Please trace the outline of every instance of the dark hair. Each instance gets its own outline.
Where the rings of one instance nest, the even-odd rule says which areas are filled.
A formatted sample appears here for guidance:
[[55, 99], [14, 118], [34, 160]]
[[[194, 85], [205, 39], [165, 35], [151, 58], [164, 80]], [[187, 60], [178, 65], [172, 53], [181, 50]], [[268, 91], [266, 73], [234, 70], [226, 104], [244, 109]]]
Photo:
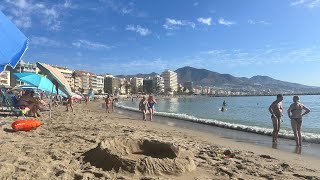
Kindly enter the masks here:
[[283, 95], [281, 94], [277, 94], [277, 99], [282, 98], [283, 98]]

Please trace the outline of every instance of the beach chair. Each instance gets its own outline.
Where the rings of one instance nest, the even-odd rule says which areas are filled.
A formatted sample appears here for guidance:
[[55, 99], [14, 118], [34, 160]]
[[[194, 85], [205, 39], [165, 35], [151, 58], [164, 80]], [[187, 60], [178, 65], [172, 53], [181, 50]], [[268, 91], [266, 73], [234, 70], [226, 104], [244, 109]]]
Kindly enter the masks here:
[[2, 107], [0, 109], [1, 112], [8, 112], [10, 116], [11, 115], [18, 115], [16, 116], [24, 115], [23, 110], [19, 108], [18, 103], [18, 101], [16, 97], [12, 94], [8, 94], [5, 89], [1, 89], [1, 95]]

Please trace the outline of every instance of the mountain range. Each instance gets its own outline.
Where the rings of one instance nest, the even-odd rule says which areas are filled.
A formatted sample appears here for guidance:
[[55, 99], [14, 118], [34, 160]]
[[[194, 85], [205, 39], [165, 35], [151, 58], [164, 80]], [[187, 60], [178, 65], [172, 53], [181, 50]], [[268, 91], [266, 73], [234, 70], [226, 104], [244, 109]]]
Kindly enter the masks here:
[[[296, 83], [287, 82], [274, 79], [270, 77], [266, 76], [257, 75], [250, 78], [242, 77], [236, 77], [229, 74], [222, 74], [212, 71], [205, 69], [199, 69], [188, 66], [175, 70], [178, 76], [178, 82], [182, 84], [184, 82], [188, 81], [192, 81], [194, 86], [198, 85], [212, 87], [228, 89], [248, 90], [269, 91], [273, 92], [292, 93], [320, 93], [320, 87], [308, 86]], [[139, 77], [143, 78], [150, 77], [154, 77], [157, 73], [154, 72], [150, 74], [123, 75], [117, 76], [118, 77], [124, 78]]]

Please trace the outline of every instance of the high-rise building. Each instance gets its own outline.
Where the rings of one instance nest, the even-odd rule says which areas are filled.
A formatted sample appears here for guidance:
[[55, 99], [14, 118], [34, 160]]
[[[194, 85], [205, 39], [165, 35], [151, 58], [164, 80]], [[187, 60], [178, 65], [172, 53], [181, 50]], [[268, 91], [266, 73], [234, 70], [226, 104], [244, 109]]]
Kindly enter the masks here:
[[186, 88], [189, 92], [193, 92], [193, 82], [191, 81], [187, 81], [183, 83], [183, 87], [184, 87], [186, 91]]
[[94, 74], [93, 73], [79, 70], [75, 70], [73, 74], [75, 80], [73, 81], [75, 82], [74, 85], [75, 86], [74, 88], [75, 90], [80, 92], [80, 89], [83, 90], [84, 93], [88, 93], [91, 89], [92, 90], [96, 93], [97, 93], [97, 76]]
[[119, 91], [119, 79], [109, 74], [104, 76], [104, 92], [110, 94], [118, 93]]
[[177, 92], [178, 86], [177, 77], [177, 73], [176, 73], [173, 71], [169, 70], [165, 70], [162, 74], [162, 75], [164, 82], [164, 88], [165, 92]]
[[143, 91], [146, 93], [151, 94], [149, 93], [154, 93], [155, 91], [155, 80], [151, 79], [144, 79], [143, 82]]
[[132, 93], [138, 93], [143, 91], [143, 78], [141, 78], [135, 77], [131, 79]]
[[164, 78], [159, 75], [157, 75], [153, 78], [155, 82], [154, 81], [155, 85], [155, 92], [158, 93], [163, 93], [165, 91], [164, 88]]
[[103, 93], [104, 91], [104, 77], [99, 75], [97, 75], [96, 77], [96, 81], [97, 85], [96, 83], [96, 89], [94, 89], [94, 92], [101, 93], [99, 92]]

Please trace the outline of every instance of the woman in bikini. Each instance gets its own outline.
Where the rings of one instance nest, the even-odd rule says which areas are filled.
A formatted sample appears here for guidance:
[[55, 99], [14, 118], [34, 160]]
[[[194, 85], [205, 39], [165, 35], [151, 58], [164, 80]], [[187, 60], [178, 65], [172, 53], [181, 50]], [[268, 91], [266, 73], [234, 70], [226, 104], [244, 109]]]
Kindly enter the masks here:
[[[294, 136], [296, 143], [297, 146], [301, 146], [302, 142], [301, 130], [302, 122], [302, 117], [310, 112], [310, 109], [305, 106], [301, 103], [299, 101], [299, 96], [294, 96], [293, 98], [293, 102], [290, 106], [287, 112], [288, 112], [288, 115], [291, 120], [292, 129], [293, 129]], [[304, 109], [304, 113], [303, 111]]]
[[110, 113], [110, 109], [111, 99], [109, 95], [108, 94], [105, 100], [106, 104], [106, 112], [109, 113]]
[[32, 91], [26, 91], [25, 94], [22, 95], [19, 100], [19, 106], [27, 111], [31, 111], [32, 114], [35, 118], [40, 117], [39, 110], [40, 108], [39, 103], [36, 98], [33, 97], [34, 92]]
[[150, 121], [154, 120], [153, 119], [154, 111], [154, 105], [157, 104], [157, 103], [153, 96], [151, 94], [148, 98], [148, 103], [149, 107], [148, 108], [150, 116]]

